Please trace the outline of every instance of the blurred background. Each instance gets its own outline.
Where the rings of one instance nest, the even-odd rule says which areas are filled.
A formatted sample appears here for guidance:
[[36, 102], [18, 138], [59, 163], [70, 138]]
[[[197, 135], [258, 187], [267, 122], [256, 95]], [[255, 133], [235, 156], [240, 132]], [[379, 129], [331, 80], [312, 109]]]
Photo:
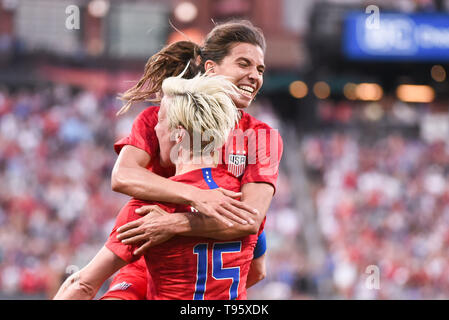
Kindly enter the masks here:
[[348, 1], [288, 0], [172, 0], [168, 1], [72, 0], [0, 0], [0, 299], [50, 299], [67, 276], [85, 265], [105, 242], [119, 210], [128, 198], [111, 191], [110, 176], [116, 157], [113, 142], [129, 133], [134, 117], [148, 105], [138, 104], [122, 117], [114, 115], [122, 105], [116, 96], [138, 81], [147, 58], [168, 43], [185, 39], [170, 26], [170, 22], [192, 40], [200, 43], [216, 22], [245, 17], [264, 30], [268, 46], [265, 59], [267, 70], [262, 91], [247, 111], [280, 131], [284, 141], [284, 152], [276, 193], [267, 216], [267, 278], [249, 290], [249, 299], [449, 299], [449, 151], [447, 142], [449, 135], [449, 0]]

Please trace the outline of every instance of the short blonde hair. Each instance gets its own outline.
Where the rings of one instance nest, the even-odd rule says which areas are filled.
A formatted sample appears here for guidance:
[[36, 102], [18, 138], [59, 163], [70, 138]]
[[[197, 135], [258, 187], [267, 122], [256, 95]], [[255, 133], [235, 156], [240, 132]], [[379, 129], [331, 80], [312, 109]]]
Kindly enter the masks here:
[[237, 87], [223, 76], [217, 75], [198, 75], [191, 79], [184, 79], [179, 76], [165, 79], [162, 84], [162, 90], [163, 94], [171, 99], [167, 112], [167, 116], [170, 130], [174, 129], [181, 125], [189, 134], [191, 138], [196, 135], [203, 137], [206, 133], [210, 141], [201, 141], [201, 150], [194, 150], [194, 153], [207, 150], [203, 149], [212, 141], [214, 142], [214, 149], [221, 147], [226, 141], [231, 131], [238, 122], [240, 118], [240, 114], [232, 99], [232, 95], [238, 94]]

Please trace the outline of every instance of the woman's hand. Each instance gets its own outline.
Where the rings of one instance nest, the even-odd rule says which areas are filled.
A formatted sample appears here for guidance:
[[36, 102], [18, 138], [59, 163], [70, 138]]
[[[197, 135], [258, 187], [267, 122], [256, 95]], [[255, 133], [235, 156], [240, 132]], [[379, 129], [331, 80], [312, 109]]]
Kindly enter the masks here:
[[[125, 244], [141, 246], [133, 254], [140, 255], [151, 247], [167, 241], [175, 235], [175, 229], [176, 221], [170, 218], [169, 213], [156, 205], [147, 205], [136, 209], [136, 213], [144, 217], [126, 224], [117, 229], [118, 234], [117, 238]], [[241, 193], [234, 192], [220, 188], [211, 190], [198, 190], [191, 205], [200, 212], [207, 216], [217, 218], [217, 220], [228, 226], [233, 226], [232, 221], [243, 224], [254, 223], [253, 217], [258, 214], [256, 210], [238, 200], [234, 199], [241, 197]]]
[[204, 215], [215, 218], [219, 221], [232, 228], [234, 222], [242, 224], [254, 224], [255, 222], [254, 217], [258, 214], [257, 210], [236, 199], [241, 197], [242, 193], [231, 191], [221, 188], [210, 190], [203, 190], [199, 189], [192, 197], [191, 206]]
[[117, 239], [123, 241], [121, 242], [127, 245], [136, 245], [141, 244], [139, 248], [133, 252], [134, 255], [140, 255], [145, 252], [148, 248], [162, 243], [172, 238], [175, 234], [171, 230], [172, 221], [167, 218], [168, 212], [156, 205], [146, 205], [136, 210], [136, 213], [146, 216], [126, 224], [117, 229], [118, 234]]

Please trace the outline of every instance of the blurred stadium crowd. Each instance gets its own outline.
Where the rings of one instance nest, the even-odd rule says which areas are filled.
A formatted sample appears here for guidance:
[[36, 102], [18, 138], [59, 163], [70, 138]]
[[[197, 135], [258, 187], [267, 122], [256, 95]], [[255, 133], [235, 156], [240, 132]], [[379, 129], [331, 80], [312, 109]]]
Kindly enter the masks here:
[[116, 121], [114, 101], [111, 97], [97, 97], [86, 91], [73, 92], [66, 86], [50, 86], [34, 90], [21, 89], [13, 93], [4, 88], [0, 93], [1, 182], [5, 187], [1, 188], [0, 235], [0, 275], [1, 291], [6, 294], [44, 294], [51, 296], [70, 265], [82, 265], [105, 239], [111, 228], [111, 220], [124, 202], [110, 190], [110, 174], [115, 158], [111, 147], [120, 122]]
[[[308, 168], [322, 179], [317, 183], [316, 198], [318, 219], [329, 254], [334, 284], [342, 297], [354, 299], [372, 298], [389, 299], [403, 298], [407, 299], [448, 298], [449, 279], [447, 273], [449, 266], [446, 257], [448, 253], [449, 233], [447, 227], [449, 220], [449, 187], [447, 183], [449, 155], [443, 142], [431, 144], [415, 139], [411, 139], [398, 134], [389, 134], [384, 138], [364, 143], [362, 137], [343, 133], [332, 133], [308, 137], [304, 144], [304, 150], [308, 157]], [[380, 268], [382, 290], [366, 290], [366, 279], [360, 276], [370, 264]]]
[[[349, 108], [345, 113], [350, 115], [334, 122], [339, 127], [305, 135], [302, 141], [302, 151], [316, 209], [316, 215], [327, 257], [320, 272], [328, 273], [328, 279], [332, 279], [334, 294], [340, 298], [360, 299], [449, 299], [449, 283], [447, 258], [449, 238], [448, 226], [449, 220], [449, 149], [444, 139], [428, 139], [416, 133], [423, 132], [422, 122], [420, 129], [404, 130], [410, 123], [401, 122], [390, 108], [370, 131], [370, 121], [357, 116], [357, 111], [363, 110], [363, 106], [349, 104]], [[380, 271], [380, 290], [367, 290], [367, 266], [376, 266]], [[412, 118], [421, 119], [431, 113], [429, 105], [415, 105]]]

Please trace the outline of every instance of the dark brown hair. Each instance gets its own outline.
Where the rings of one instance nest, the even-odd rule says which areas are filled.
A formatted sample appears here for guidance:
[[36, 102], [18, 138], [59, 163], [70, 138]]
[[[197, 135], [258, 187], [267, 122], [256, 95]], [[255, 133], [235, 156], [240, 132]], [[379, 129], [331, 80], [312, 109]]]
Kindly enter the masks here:
[[237, 43], [248, 43], [260, 47], [265, 54], [266, 44], [264, 36], [261, 30], [253, 25], [250, 21], [244, 20], [233, 20], [225, 23], [216, 25], [209, 33], [206, 37], [202, 47], [190, 41], [179, 41], [165, 47], [160, 51], [148, 59], [145, 67], [143, 76], [136, 85], [126, 91], [126, 92], [119, 97], [126, 102], [117, 114], [121, 114], [126, 112], [134, 102], [141, 101], [147, 101], [158, 102], [157, 94], [161, 89], [162, 82], [165, 78], [178, 75], [189, 65], [182, 78], [192, 78], [199, 72], [205, 73], [204, 65], [207, 60], [211, 60], [219, 64], [230, 52], [233, 46]]

